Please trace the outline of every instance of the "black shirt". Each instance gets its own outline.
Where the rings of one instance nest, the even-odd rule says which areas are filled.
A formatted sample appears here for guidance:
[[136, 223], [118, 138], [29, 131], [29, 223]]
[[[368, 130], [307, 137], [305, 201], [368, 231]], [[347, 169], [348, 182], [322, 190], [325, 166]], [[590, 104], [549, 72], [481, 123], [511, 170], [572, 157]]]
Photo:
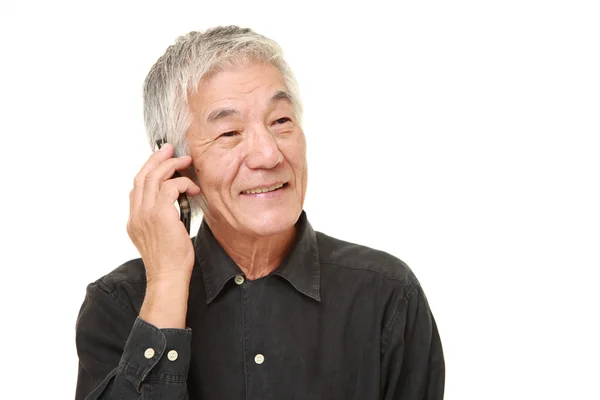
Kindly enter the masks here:
[[217, 242], [204, 220], [194, 241], [196, 260], [191, 279], [186, 329], [159, 329], [137, 317], [144, 298], [145, 272], [141, 259], [131, 260], [89, 286], [77, 321], [76, 340], [80, 363], [76, 399], [209, 399], [213, 400], [280, 399], [376, 399], [431, 400], [443, 398], [445, 369], [441, 344], [437, 328], [421, 286], [408, 266], [391, 254], [339, 240], [313, 230], [303, 212], [298, 222], [296, 242], [282, 264], [270, 275], [252, 281], [245, 279], [243, 273]]

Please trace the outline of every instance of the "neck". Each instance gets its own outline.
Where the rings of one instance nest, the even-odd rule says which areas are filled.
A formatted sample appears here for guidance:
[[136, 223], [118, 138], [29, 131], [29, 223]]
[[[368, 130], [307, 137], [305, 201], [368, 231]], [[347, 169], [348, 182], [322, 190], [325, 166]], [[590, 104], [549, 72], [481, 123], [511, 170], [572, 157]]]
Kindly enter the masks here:
[[267, 275], [274, 271], [282, 262], [294, 242], [296, 234], [296, 230], [295, 225], [286, 231], [270, 236], [252, 236], [223, 225], [207, 219], [207, 222], [214, 236], [217, 241], [225, 251], [242, 270], [247, 279], [251, 280], [258, 279]]

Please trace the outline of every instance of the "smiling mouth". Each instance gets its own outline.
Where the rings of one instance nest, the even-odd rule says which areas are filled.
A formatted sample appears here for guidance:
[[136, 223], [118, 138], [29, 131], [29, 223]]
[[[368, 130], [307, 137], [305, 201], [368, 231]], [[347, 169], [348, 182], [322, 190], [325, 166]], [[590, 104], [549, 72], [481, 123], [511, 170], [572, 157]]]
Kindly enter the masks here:
[[270, 187], [260, 188], [251, 189], [243, 191], [242, 190], [242, 194], [256, 194], [270, 192], [280, 189], [287, 186], [289, 184], [285, 183], [281, 183]]

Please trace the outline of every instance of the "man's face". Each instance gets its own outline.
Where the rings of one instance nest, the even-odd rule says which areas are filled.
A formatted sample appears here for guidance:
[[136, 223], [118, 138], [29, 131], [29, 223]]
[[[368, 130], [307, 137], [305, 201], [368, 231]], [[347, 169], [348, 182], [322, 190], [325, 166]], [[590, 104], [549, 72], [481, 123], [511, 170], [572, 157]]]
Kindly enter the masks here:
[[254, 236], [272, 235], [291, 228], [297, 220], [302, 210], [307, 183], [306, 142], [287, 92], [283, 77], [277, 68], [271, 65], [249, 64], [215, 74], [201, 81], [196, 95], [190, 97], [189, 101], [193, 119], [187, 137], [198, 181], [207, 204], [204, 214], [210, 224], [216, 224], [223, 229], [231, 229]]

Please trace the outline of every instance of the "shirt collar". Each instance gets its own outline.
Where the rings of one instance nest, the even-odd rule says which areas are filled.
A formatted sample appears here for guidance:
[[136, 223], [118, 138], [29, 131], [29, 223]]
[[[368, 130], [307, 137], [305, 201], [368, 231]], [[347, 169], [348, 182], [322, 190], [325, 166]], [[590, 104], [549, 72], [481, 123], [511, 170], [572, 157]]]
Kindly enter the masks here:
[[[285, 278], [297, 291], [320, 302], [320, 270], [318, 249], [316, 235], [303, 210], [296, 224], [297, 234], [294, 245], [282, 263], [272, 274]], [[204, 278], [207, 304], [212, 302], [230, 279], [237, 275], [242, 274], [241, 270], [215, 239], [207, 223], [203, 220], [194, 242], [196, 257]]]

